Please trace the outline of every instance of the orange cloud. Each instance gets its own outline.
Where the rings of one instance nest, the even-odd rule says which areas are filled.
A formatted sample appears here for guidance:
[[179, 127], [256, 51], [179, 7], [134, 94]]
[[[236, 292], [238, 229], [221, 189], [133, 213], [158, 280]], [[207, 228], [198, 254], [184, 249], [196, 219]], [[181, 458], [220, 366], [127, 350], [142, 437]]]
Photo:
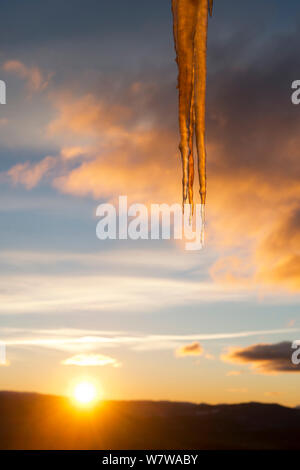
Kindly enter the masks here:
[[119, 105], [115, 103], [110, 103], [104, 99], [98, 98], [90, 94], [85, 95], [81, 97], [75, 97], [68, 93], [53, 96], [53, 103], [58, 111], [58, 116], [48, 125], [48, 130], [51, 135], [58, 134], [79, 134], [84, 136], [95, 137], [99, 138], [105, 132], [108, 136], [113, 137], [116, 135], [121, 135], [127, 132], [122, 128], [122, 123], [130, 118], [131, 114], [130, 108], [125, 106]]
[[194, 356], [199, 356], [203, 354], [203, 349], [199, 342], [195, 342], [190, 344], [189, 344], [179, 347], [175, 352], [175, 353], [177, 357]]
[[292, 290], [300, 291], [300, 208], [282, 216], [279, 222], [270, 233], [259, 245], [256, 252], [256, 257], [257, 261], [260, 265], [257, 275], [258, 279], [264, 282], [269, 282], [275, 284], [280, 284]]
[[23, 79], [27, 81], [27, 86], [30, 92], [36, 92], [44, 90], [48, 85], [51, 77], [50, 73], [46, 78], [39, 68], [35, 66], [31, 67], [26, 66], [25, 64], [17, 60], [8, 60], [3, 65], [3, 69], [7, 72], [13, 73]]
[[[177, 140], [173, 130], [167, 129], [163, 131], [157, 127], [155, 121], [149, 119], [139, 112], [134, 112], [134, 108], [131, 103], [117, 104], [90, 94], [77, 98], [68, 93], [53, 97], [54, 104], [58, 111], [58, 115], [48, 126], [49, 133], [53, 136], [64, 134], [78, 140], [87, 138], [94, 149], [88, 160], [78, 161], [78, 165], [56, 176], [52, 184], [60, 191], [71, 194], [85, 196], [90, 195], [96, 198], [104, 197], [111, 199], [116, 198], [122, 194], [126, 194], [135, 201], [144, 203], [153, 202], [176, 202], [181, 198], [180, 177], [180, 164], [177, 152]], [[62, 150], [61, 154], [64, 160], [71, 160], [73, 155], [77, 159], [82, 145], [71, 147], [71, 151]], [[129, 93], [136, 95], [136, 87], [130, 87]], [[171, 162], [175, 162], [178, 157], [177, 165]]]
[[225, 257], [221, 257], [214, 263], [210, 269], [210, 274], [213, 280], [217, 282], [221, 282], [225, 284], [237, 284], [245, 286], [248, 286], [253, 283], [252, 272], [253, 267], [250, 262], [244, 259], [240, 258], [236, 256], [227, 256]]

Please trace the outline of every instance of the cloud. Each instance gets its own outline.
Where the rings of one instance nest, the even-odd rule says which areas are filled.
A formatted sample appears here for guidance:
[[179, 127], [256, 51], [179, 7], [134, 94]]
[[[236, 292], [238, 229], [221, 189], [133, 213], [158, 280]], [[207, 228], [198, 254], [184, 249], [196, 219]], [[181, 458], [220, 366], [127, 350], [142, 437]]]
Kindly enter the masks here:
[[62, 148], [58, 156], [47, 156], [36, 163], [32, 163], [28, 161], [24, 163], [18, 164], [10, 168], [7, 172], [2, 174], [10, 179], [11, 183], [15, 185], [20, 184], [29, 190], [34, 188], [46, 176], [51, 179], [51, 171], [52, 173], [52, 180], [56, 172], [63, 172], [65, 169], [65, 164], [69, 163], [73, 164], [73, 161], [78, 159], [87, 157], [92, 150], [86, 147], [74, 146], [66, 147]]
[[47, 156], [42, 160], [37, 163], [33, 163], [27, 162], [15, 165], [11, 169], [6, 172], [6, 176], [8, 176], [14, 185], [20, 184], [24, 185], [27, 189], [31, 189], [35, 187], [49, 171], [55, 167], [57, 161], [55, 157]]
[[232, 393], [247, 393], [248, 391], [248, 389], [246, 388], [231, 388], [227, 389], [227, 392]]
[[39, 68], [35, 66], [29, 67], [23, 63], [17, 60], [8, 60], [3, 65], [3, 70], [10, 73], [14, 73], [22, 79], [27, 81], [27, 87], [30, 93], [42, 91], [49, 85], [49, 81], [52, 75], [53, 74], [48, 74], [47, 78], [43, 74]]
[[78, 146], [74, 146], [72, 147], [66, 147], [62, 148], [61, 153], [61, 155], [62, 159], [67, 160], [72, 160], [77, 158], [82, 157], [88, 152], [86, 148]]
[[[111, 96], [104, 90], [100, 96], [90, 94], [79, 96], [69, 91], [49, 95], [50, 102], [57, 109], [57, 115], [48, 126], [48, 136], [52, 139], [61, 139], [72, 142], [72, 145], [64, 145], [61, 149], [51, 184], [61, 192], [79, 196], [91, 196], [97, 199], [101, 197], [111, 199], [121, 194], [127, 194], [135, 202], [175, 202], [180, 200], [181, 188], [177, 184], [180, 179], [180, 164], [177, 150], [178, 144], [178, 137], [168, 122], [168, 116], [161, 124], [161, 108], [157, 109], [159, 98], [158, 85], [153, 92], [150, 86], [146, 91], [144, 86], [137, 87], [130, 84], [117, 96]], [[10, 169], [12, 173], [28, 170], [26, 178], [31, 167], [18, 167]], [[149, 108], [145, 102], [145, 92], [147, 97]], [[178, 164], [172, 165], [172, 161], [176, 161], [176, 156]], [[148, 111], [145, 115], [144, 103]]]
[[141, 311], [165, 308], [177, 305], [187, 305], [196, 302], [220, 302], [226, 299], [235, 300], [244, 298], [243, 293], [237, 293], [226, 288], [215, 286], [211, 283], [195, 281], [174, 279], [167, 277], [148, 276], [144, 274], [124, 274], [112, 272], [107, 275], [104, 271], [101, 275], [94, 274], [62, 275], [28, 275], [25, 282], [23, 276], [4, 275], [0, 277], [2, 288], [0, 296], [2, 312], [19, 314], [26, 313], [63, 313], [67, 311], [71, 314], [76, 312], [125, 311]]
[[78, 354], [62, 361], [61, 364], [65, 365], [86, 366], [103, 366], [110, 365], [114, 367], [120, 367], [121, 364], [115, 359], [101, 354]]
[[[51, 136], [69, 135], [73, 139], [88, 139], [97, 150], [89, 161], [82, 161], [54, 179], [53, 184], [58, 190], [70, 194], [84, 196], [91, 196], [95, 198], [103, 197], [111, 199], [117, 195], [126, 194], [136, 202], [174, 202], [180, 199], [180, 186], [175, 185], [180, 177], [180, 165], [171, 165], [177, 153], [177, 138], [173, 128], [168, 125], [166, 120], [165, 124], [161, 123], [160, 109], [157, 109], [158, 103], [158, 90], [143, 86], [136, 87], [134, 83], [122, 88], [122, 93], [116, 97], [89, 95], [78, 97], [68, 93], [62, 94], [53, 97], [53, 103], [59, 113], [47, 128]], [[148, 100], [145, 104], [145, 93], [149, 94]]]
[[221, 359], [226, 362], [250, 365], [253, 370], [263, 374], [271, 374], [285, 372], [300, 372], [300, 367], [293, 364], [292, 361], [292, 355], [293, 351], [291, 342], [287, 341], [273, 344], [256, 344], [243, 348], [230, 348], [228, 352], [222, 355]]
[[177, 357], [194, 356], [199, 356], [203, 354], [203, 349], [199, 342], [193, 342], [193, 343], [182, 346], [176, 349], [175, 353]]
[[261, 266], [257, 274], [258, 278], [264, 281], [269, 281], [275, 284], [279, 284], [284, 285], [293, 290], [300, 291], [300, 208], [292, 211], [286, 215], [282, 219], [261, 243], [258, 247], [257, 252], [257, 257], [261, 262]]
[[[215, 282], [248, 285], [251, 289], [258, 285], [299, 291], [299, 253], [296, 241], [299, 237], [299, 223], [287, 223], [300, 209], [300, 194], [299, 179], [300, 175], [299, 152], [300, 139], [297, 129], [300, 123], [300, 114], [290, 101], [290, 85], [297, 74], [297, 65], [294, 60], [299, 42], [299, 31], [288, 35], [276, 36], [251, 58], [241, 59], [251, 45], [251, 39], [239, 42], [235, 49], [237, 68], [231, 69], [227, 68], [209, 71], [210, 92], [208, 98], [208, 146], [209, 218], [213, 240], [219, 247], [221, 257], [210, 270]], [[230, 63], [231, 48], [221, 49], [225, 52], [224, 63]], [[277, 253], [267, 247], [276, 236]], [[286, 47], [288, 43], [292, 46], [287, 54]], [[283, 54], [275, 54], [274, 50], [280, 50]], [[290, 236], [293, 241], [289, 243]]]
[[[130, 201], [142, 203], [176, 202], [175, 191], [172, 199], [172, 189], [161, 184], [161, 178], [170, 178], [170, 181], [176, 181], [172, 171], [166, 172], [159, 167], [156, 162], [140, 163], [138, 161], [134, 164], [125, 152], [121, 158], [118, 154], [103, 155], [72, 170], [67, 174], [61, 176], [57, 176], [53, 182], [54, 187], [60, 191], [69, 194], [81, 196], [91, 196], [95, 198], [107, 198], [114, 201], [120, 195], [129, 194]], [[139, 153], [135, 147], [131, 155], [136, 155]], [[151, 180], [146, 181], [146, 175], [151, 175]]]
[[254, 286], [253, 271], [253, 267], [251, 263], [247, 259], [233, 255], [221, 257], [210, 267], [210, 274], [212, 278], [216, 283], [221, 282], [222, 284], [246, 286]]
[[104, 136], [112, 138], [115, 136], [120, 136], [128, 134], [124, 128], [124, 124], [130, 119], [132, 112], [129, 106], [126, 106], [113, 101], [112, 102], [104, 97], [98, 97], [91, 94], [87, 94], [79, 97], [70, 92], [66, 92], [55, 95], [51, 95], [53, 99], [52, 103], [58, 112], [57, 117], [48, 125], [48, 132], [52, 135], [63, 134], [67, 133], [72, 135], [79, 133], [80, 135], [94, 137]]
[[159, 335], [147, 334], [135, 331], [127, 331], [123, 332], [119, 331], [78, 329], [42, 329], [2, 328], [2, 337], [7, 347], [28, 347], [53, 349], [59, 351], [69, 351], [78, 356], [78, 349], [80, 348], [80, 354], [97, 354], [98, 347], [107, 348], [126, 347], [137, 352], [142, 351], [174, 350], [174, 348], [180, 349], [183, 342], [191, 342], [195, 351], [201, 352], [201, 345], [199, 350], [199, 341], [214, 341], [252, 336], [259, 336], [262, 334], [278, 334], [278, 331], [235, 332], [210, 334], [196, 333], [191, 335], [177, 334], [161, 334]]

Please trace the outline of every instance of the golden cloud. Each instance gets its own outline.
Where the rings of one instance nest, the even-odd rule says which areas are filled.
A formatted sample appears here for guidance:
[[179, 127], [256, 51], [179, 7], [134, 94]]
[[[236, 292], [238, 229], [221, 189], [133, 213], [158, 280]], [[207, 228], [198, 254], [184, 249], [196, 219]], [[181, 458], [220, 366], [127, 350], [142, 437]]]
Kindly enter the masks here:
[[177, 357], [194, 356], [199, 356], [203, 354], [203, 349], [199, 342], [193, 342], [193, 343], [182, 346], [176, 349], [175, 353]]
[[78, 354], [66, 359], [60, 363], [64, 365], [87, 366], [104, 366], [109, 365], [115, 367], [119, 367], [122, 365], [116, 359], [100, 354]]

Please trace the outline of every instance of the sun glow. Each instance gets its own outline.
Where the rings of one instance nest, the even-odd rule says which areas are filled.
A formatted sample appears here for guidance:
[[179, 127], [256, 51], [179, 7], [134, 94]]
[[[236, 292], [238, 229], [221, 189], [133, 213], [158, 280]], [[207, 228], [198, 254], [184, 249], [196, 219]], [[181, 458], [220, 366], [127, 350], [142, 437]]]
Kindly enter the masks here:
[[73, 395], [75, 400], [77, 404], [84, 405], [90, 405], [94, 403], [96, 401], [97, 397], [97, 392], [96, 388], [92, 383], [88, 382], [82, 382], [77, 385], [74, 390]]

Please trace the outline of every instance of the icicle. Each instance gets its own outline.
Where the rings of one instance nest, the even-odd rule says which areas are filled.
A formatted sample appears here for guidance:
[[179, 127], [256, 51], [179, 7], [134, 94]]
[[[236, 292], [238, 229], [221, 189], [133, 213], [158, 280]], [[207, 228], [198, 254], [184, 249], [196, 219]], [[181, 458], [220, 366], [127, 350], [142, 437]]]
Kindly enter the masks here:
[[191, 214], [193, 214], [194, 205], [193, 196], [194, 170], [193, 141], [195, 132], [197, 151], [198, 171], [204, 230], [204, 208], [206, 200], [206, 160], [205, 137], [205, 107], [206, 85], [206, 61], [208, 14], [212, 15], [213, 0], [172, 0], [172, 7], [174, 22], [174, 38], [176, 54], [176, 61], [178, 65], [179, 113], [180, 144], [183, 172], [183, 208], [188, 199], [191, 209]]

